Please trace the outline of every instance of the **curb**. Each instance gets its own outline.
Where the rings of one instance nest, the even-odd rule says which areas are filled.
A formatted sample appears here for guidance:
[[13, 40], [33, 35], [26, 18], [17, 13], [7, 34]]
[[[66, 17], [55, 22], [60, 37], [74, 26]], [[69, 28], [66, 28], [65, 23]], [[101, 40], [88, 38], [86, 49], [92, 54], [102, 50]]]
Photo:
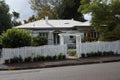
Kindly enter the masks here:
[[78, 63], [80, 62], [76, 63], [69, 63], [56, 65], [49, 65], [41, 66], [29, 67], [15, 68], [11, 67], [7, 68], [1, 68], [0, 71], [6, 71], [19, 70], [23, 70], [34, 69], [47, 68], [61, 67], [67, 66], [71, 66], [82, 65], [95, 64], [105, 63], [116, 62], [120, 62], [120, 59], [115, 59], [117, 60], [110, 60], [100, 61], [96, 61], [86, 62], [82, 62]]

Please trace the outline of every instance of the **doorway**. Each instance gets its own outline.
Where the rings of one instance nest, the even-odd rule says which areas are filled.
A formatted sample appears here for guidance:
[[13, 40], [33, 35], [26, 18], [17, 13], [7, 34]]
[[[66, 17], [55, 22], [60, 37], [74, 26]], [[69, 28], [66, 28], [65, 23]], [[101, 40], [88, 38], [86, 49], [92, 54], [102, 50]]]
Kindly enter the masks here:
[[55, 45], [61, 44], [60, 43], [60, 38], [59, 34], [62, 33], [61, 31], [57, 30], [56, 29], [53, 33], [53, 41]]

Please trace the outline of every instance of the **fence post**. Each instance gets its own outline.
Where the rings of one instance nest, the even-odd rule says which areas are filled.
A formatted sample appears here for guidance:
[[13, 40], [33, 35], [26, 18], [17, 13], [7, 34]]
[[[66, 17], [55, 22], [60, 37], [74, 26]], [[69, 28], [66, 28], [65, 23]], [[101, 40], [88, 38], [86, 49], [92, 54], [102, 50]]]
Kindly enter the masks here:
[[120, 40], [118, 40], [118, 54], [120, 54]]
[[83, 43], [77, 43], [76, 46], [76, 52], [78, 56], [79, 59], [81, 57], [80, 53], [81, 54], [80, 50], [81, 52], [81, 44]]

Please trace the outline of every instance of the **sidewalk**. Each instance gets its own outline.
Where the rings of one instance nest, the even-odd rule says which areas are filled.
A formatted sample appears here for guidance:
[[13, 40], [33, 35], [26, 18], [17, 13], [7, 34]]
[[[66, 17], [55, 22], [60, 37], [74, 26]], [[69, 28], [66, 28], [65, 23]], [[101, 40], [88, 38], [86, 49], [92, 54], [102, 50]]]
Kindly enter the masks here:
[[0, 70], [17, 70], [30, 69], [43, 68], [58, 67], [65, 66], [80, 65], [89, 64], [100, 63], [115, 62], [120, 61], [120, 56], [109, 56], [105, 57], [101, 57], [91, 58], [86, 58], [74, 59], [70, 59], [59, 61], [53, 61], [39, 62], [24, 63], [9, 64], [0, 64]]

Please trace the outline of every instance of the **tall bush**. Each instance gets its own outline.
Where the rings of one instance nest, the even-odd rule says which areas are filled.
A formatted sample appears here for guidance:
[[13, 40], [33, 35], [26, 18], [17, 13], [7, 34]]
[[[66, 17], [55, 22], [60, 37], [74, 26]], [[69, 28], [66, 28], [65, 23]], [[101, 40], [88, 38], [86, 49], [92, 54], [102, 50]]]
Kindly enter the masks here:
[[33, 43], [32, 44], [33, 46], [37, 46], [46, 45], [47, 43], [47, 39], [45, 37], [38, 35], [38, 36], [33, 38]]
[[116, 27], [113, 31], [102, 34], [99, 39], [101, 41], [111, 41], [120, 40], [120, 24], [116, 26]]
[[13, 48], [26, 46], [30, 46], [32, 41], [32, 37], [28, 31], [21, 29], [17, 29], [13, 28], [15, 29], [9, 29], [5, 32], [3, 32], [1, 36], [2, 36], [2, 43], [3, 47], [9, 48]]

